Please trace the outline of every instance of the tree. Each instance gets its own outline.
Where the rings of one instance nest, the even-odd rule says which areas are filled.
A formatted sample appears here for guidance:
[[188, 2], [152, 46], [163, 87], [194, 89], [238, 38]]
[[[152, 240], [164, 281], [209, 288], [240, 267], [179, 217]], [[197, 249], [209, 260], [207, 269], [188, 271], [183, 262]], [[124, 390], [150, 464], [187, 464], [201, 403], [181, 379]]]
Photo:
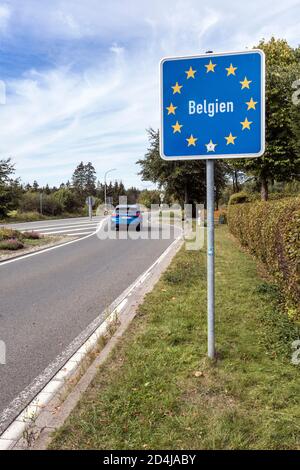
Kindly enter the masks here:
[[125, 194], [127, 197], [127, 203], [130, 204], [136, 204], [139, 198], [140, 192], [141, 191], [137, 188], [132, 186], [126, 190]]
[[0, 185], [2, 186], [10, 181], [10, 177], [15, 171], [15, 168], [13, 164], [11, 163], [11, 159], [9, 158], [5, 160], [0, 160]]
[[[142, 168], [139, 174], [141, 175], [143, 180], [157, 183], [160, 188], [164, 188], [166, 193], [166, 198], [171, 197], [176, 201], [183, 203], [198, 203], [206, 201], [206, 169], [204, 160], [180, 161], [168, 161], [161, 159], [159, 151], [159, 132], [151, 128], [148, 130], [149, 148], [144, 158], [137, 162]], [[219, 197], [221, 188], [225, 185], [227, 167], [226, 163], [220, 160], [215, 160], [215, 182], [217, 199]]]
[[81, 202], [77, 196], [76, 196], [75, 192], [70, 189], [62, 187], [60, 189], [53, 194], [53, 196], [62, 208], [63, 211], [72, 213], [79, 209], [81, 206]]
[[159, 204], [161, 203], [160, 196], [161, 192], [158, 190], [151, 190], [145, 189], [141, 191], [141, 192], [138, 199], [139, 204], [143, 205], [148, 208], [151, 208], [152, 203], [153, 204]]
[[72, 185], [76, 192], [81, 196], [83, 195], [85, 187], [85, 167], [83, 162], [79, 162], [81, 163], [75, 168], [72, 178]]
[[269, 42], [261, 41], [258, 46], [266, 55], [266, 151], [260, 158], [235, 162], [234, 166], [255, 176], [259, 180], [261, 191], [261, 199], [268, 200], [268, 187], [270, 182], [279, 181], [288, 181], [299, 177], [300, 158], [299, 160], [299, 119], [296, 114], [300, 112], [292, 101], [292, 83], [300, 77], [299, 52], [291, 48], [285, 40], [276, 40], [272, 38]]
[[37, 181], [35, 180], [33, 183], [32, 190], [33, 188], [33, 191], [37, 192], [39, 189], [39, 185]]
[[96, 195], [96, 172], [94, 167], [90, 161], [86, 165], [81, 161], [75, 170], [72, 177], [72, 185], [75, 190], [83, 200], [85, 196], [92, 195]]
[[96, 171], [94, 167], [91, 162], [88, 162], [85, 166], [85, 190], [88, 196], [89, 195], [95, 195], [96, 191]]
[[20, 196], [22, 190], [18, 179], [14, 180], [11, 177], [15, 171], [14, 165], [11, 163], [11, 159], [9, 157], [8, 159], [0, 160], [0, 218], [6, 217], [8, 212], [16, 208], [18, 204], [18, 200]]

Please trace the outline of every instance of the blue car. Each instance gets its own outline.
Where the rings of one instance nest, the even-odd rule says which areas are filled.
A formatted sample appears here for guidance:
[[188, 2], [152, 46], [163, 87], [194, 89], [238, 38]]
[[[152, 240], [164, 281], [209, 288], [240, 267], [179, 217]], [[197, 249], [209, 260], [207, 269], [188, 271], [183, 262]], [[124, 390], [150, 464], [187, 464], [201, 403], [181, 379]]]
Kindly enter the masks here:
[[111, 228], [118, 231], [122, 227], [127, 229], [131, 227], [135, 227], [136, 231], [140, 231], [142, 227], [143, 220], [142, 215], [140, 209], [138, 205], [120, 205], [116, 207], [114, 212], [111, 216]]

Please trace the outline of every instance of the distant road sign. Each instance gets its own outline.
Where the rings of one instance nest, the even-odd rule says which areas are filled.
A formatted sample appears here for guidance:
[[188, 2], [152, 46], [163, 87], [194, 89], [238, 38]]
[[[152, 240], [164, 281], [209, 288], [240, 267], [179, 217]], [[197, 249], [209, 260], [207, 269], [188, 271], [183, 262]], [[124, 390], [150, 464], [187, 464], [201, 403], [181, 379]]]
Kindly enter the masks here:
[[88, 196], [86, 199], [86, 203], [88, 206], [92, 206], [93, 207], [95, 203], [95, 198], [92, 196]]
[[160, 149], [161, 157], [167, 160], [236, 158], [258, 157], [264, 153], [265, 139], [265, 64], [264, 53], [260, 50], [251, 50], [243, 52], [210, 54], [189, 57], [166, 58], [161, 61], [160, 71], [161, 79], [161, 120]]

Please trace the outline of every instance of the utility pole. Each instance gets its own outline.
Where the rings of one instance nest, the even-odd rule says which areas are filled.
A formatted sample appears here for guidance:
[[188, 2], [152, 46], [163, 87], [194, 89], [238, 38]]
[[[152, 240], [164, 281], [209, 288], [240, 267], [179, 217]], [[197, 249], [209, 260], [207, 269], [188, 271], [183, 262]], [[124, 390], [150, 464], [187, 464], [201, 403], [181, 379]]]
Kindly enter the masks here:
[[40, 213], [42, 216], [43, 212], [43, 194], [44, 193], [40, 192]]

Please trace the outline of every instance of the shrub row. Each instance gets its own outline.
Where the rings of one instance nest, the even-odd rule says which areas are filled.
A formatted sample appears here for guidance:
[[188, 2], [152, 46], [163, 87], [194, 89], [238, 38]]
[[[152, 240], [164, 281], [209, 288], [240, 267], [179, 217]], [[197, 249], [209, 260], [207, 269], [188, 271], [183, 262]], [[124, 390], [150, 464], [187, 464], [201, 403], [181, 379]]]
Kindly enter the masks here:
[[235, 204], [229, 204], [228, 217], [228, 223], [230, 232], [237, 238], [243, 246], [248, 248], [251, 253], [264, 263], [268, 271], [273, 277], [281, 289], [287, 310], [290, 316], [296, 317], [300, 318], [300, 197], [292, 197], [276, 201]]

